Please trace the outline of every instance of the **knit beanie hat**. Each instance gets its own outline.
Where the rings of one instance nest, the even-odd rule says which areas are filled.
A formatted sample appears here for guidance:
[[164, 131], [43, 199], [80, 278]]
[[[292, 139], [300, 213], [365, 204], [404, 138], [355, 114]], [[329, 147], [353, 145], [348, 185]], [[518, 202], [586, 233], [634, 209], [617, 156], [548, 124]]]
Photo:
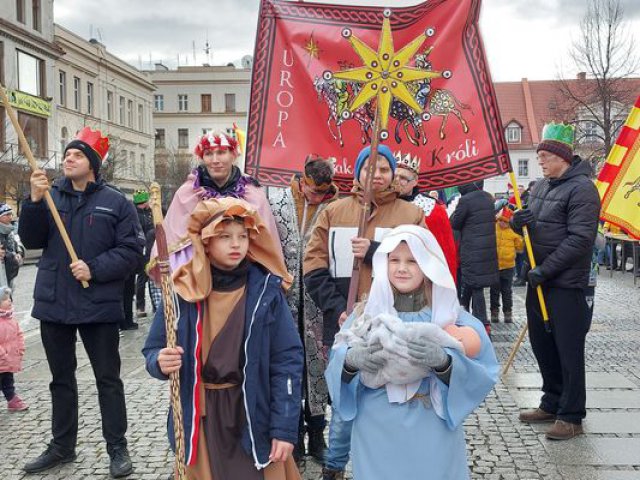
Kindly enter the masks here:
[[10, 214], [12, 211], [11, 207], [8, 204], [4, 203], [0, 203], [0, 216], [3, 216], [7, 214]]
[[[371, 152], [371, 147], [367, 146], [360, 152], [356, 160], [354, 171], [354, 177], [358, 182], [362, 168], [369, 157]], [[391, 150], [385, 145], [379, 144], [377, 149], [378, 155], [382, 156], [387, 159], [390, 165], [393, 174], [395, 174], [396, 166], [396, 160]]]
[[12, 291], [10, 287], [5, 286], [1, 286], [3, 287], [0, 287], [0, 302], [2, 302], [10, 298], [11, 298]]
[[109, 142], [107, 137], [103, 137], [99, 130], [92, 130], [88, 126], [79, 131], [75, 139], [70, 142], [66, 147], [64, 153], [73, 148], [81, 151], [88, 158], [92, 170], [97, 178], [102, 162], [106, 159], [109, 148]]
[[550, 152], [560, 157], [571, 164], [573, 158], [573, 147], [575, 136], [575, 127], [571, 125], [561, 124], [557, 124], [552, 122], [544, 126], [542, 134], [542, 140], [538, 145], [536, 152], [543, 150]]

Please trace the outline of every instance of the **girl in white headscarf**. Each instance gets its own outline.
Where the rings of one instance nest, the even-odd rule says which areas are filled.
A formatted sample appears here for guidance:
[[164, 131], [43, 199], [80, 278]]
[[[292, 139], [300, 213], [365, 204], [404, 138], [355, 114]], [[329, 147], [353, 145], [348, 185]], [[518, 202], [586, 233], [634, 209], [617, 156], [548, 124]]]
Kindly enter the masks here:
[[[333, 406], [345, 421], [353, 420], [352, 449], [354, 479], [370, 480], [396, 478], [412, 479], [428, 478], [469, 479], [462, 422], [485, 398], [497, 380], [499, 368], [493, 348], [482, 324], [459, 306], [455, 286], [442, 251], [434, 237], [428, 230], [414, 225], [402, 225], [386, 234], [374, 256], [373, 263], [374, 279], [369, 297], [360, 315], [352, 314], [342, 328], [334, 346], [326, 375]], [[379, 340], [350, 341], [376, 323], [382, 314], [384, 318], [396, 317], [403, 323], [431, 323], [443, 328], [454, 324], [473, 328], [481, 341], [480, 351], [474, 356], [467, 356], [462, 349], [438, 340], [432, 335], [417, 333], [404, 342], [409, 365], [424, 373], [407, 383], [391, 381], [377, 388], [368, 387], [370, 379], [391, 366], [389, 353]], [[415, 325], [415, 332], [423, 331], [423, 326]]]

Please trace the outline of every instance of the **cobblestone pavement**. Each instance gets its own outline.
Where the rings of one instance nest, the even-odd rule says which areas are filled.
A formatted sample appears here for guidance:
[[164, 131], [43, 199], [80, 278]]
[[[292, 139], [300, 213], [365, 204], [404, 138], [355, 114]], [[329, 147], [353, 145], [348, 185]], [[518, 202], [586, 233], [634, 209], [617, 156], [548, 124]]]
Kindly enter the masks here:
[[[615, 273], [611, 279], [608, 272], [603, 272], [597, 292], [593, 326], [587, 340], [587, 399], [588, 415], [585, 424], [586, 435], [568, 442], [553, 443], [544, 439], [544, 429], [522, 424], [516, 419], [519, 409], [538, 405], [540, 382], [536, 365], [527, 340], [516, 357], [512, 370], [465, 423], [469, 464], [473, 479], [630, 480], [640, 478], [640, 288], [633, 285], [630, 274]], [[21, 272], [16, 294], [16, 307], [26, 334], [27, 348], [24, 371], [16, 376], [17, 391], [31, 405], [27, 412], [10, 414], [4, 407], [0, 408], [0, 458], [3, 462], [2, 479], [108, 479], [108, 458], [102, 438], [96, 390], [88, 361], [80, 343], [78, 347], [78, 382], [80, 393], [80, 425], [78, 441], [78, 457], [75, 462], [39, 475], [26, 476], [21, 470], [23, 463], [43, 450], [49, 438], [50, 417], [49, 374], [39, 336], [38, 323], [29, 317], [30, 300], [36, 267], [28, 266]], [[168, 385], [147, 377], [140, 351], [150, 321], [142, 319], [140, 331], [126, 332], [121, 340], [122, 371], [126, 389], [129, 423], [128, 439], [135, 470], [132, 479], [167, 479], [171, 470], [172, 456], [168, 451], [165, 433]], [[524, 288], [516, 288], [514, 294], [515, 324], [494, 324], [493, 339], [499, 359], [504, 362], [524, 320]], [[320, 479], [320, 469], [317, 464], [307, 460], [303, 474], [304, 479]]]

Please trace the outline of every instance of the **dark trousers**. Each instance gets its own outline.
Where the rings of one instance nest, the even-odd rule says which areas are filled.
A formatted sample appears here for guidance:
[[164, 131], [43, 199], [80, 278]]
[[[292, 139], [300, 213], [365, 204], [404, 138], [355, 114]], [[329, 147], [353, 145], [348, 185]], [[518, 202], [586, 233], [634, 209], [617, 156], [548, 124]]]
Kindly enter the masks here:
[[[466, 310], [471, 312], [473, 316], [480, 320], [484, 324], [488, 324], [486, 307], [486, 303], [484, 295], [484, 288], [474, 288], [470, 287], [466, 284], [462, 284], [460, 303]], [[471, 305], [471, 310], [469, 309]]]
[[6, 400], [9, 401], [13, 399], [15, 395], [15, 391], [14, 374], [10, 372], [2, 372], [0, 375], [0, 388], [5, 397]]
[[124, 320], [120, 324], [120, 329], [125, 329], [133, 325], [133, 300], [136, 288], [135, 279], [135, 274], [132, 274], [125, 280], [123, 293], [124, 309]]
[[530, 341], [543, 379], [543, 395], [539, 407], [547, 412], [556, 414], [559, 419], [572, 423], [580, 423], [586, 415], [585, 405], [586, 401], [585, 370], [585, 339], [591, 323], [591, 310], [587, 303], [584, 289], [543, 288], [544, 295], [551, 325], [551, 333], [545, 332], [537, 294], [532, 288], [527, 287], [526, 306]]
[[136, 307], [137, 311], [145, 311], [146, 307], [145, 297], [146, 295], [146, 288], [148, 277], [143, 270], [136, 275], [136, 288], [135, 292], [136, 300]]
[[514, 277], [514, 268], [504, 269], [499, 271], [499, 283], [490, 287], [490, 309], [497, 312], [500, 308], [500, 298], [502, 295], [503, 313], [512, 312], [513, 303], [512, 296], [512, 289]]
[[524, 252], [516, 253], [515, 262], [516, 262], [515, 267], [515, 272], [512, 268], [512, 273], [515, 273], [517, 279], [524, 279], [524, 273], [526, 253]]
[[107, 444], [107, 449], [110, 454], [114, 447], [126, 446], [127, 417], [123, 384], [120, 378], [119, 333], [117, 323], [104, 323], [81, 325], [66, 325], [41, 322], [41, 336], [52, 377], [50, 388], [52, 399], [52, 448], [65, 455], [74, 451], [77, 441], [78, 419], [78, 391], [75, 373], [77, 366], [75, 349], [77, 331], [79, 333], [88, 356], [95, 376], [102, 421], [102, 432]]

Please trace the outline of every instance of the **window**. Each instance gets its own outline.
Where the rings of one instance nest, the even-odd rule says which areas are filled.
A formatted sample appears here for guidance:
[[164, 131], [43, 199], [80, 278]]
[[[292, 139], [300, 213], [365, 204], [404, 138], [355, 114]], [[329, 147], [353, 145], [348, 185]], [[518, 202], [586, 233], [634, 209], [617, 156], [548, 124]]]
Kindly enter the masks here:
[[133, 102], [132, 100], [128, 100], [127, 105], [127, 126], [129, 127], [133, 127]]
[[17, 51], [18, 69], [18, 89], [23, 92], [36, 96], [43, 96], [44, 88], [46, 84], [44, 81], [44, 74], [43, 61], [33, 56], [19, 50]]
[[144, 116], [143, 105], [138, 105], [138, 121], [137, 128], [138, 126], [138, 131], [144, 131]]
[[136, 160], [135, 153], [136, 152], [132, 151], [129, 154], [129, 166], [128, 170], [130, 175], [134, 176], [136, 173]]
[[145, 160], [146, 162], [145, 156], [146, 155], [142, 154], [140, 156], [140, 176], [144, 178], [146, 177], [146, 167]]
[[585, 121], [583, 124], [583, 143], [596, 143], [598, 140], [598, 128], [596, 122], [592, 121]]
[[32, 17], [33, 29], [40, 32], [41, 30], [41, 9], [40, 0], [32, 0]]
[[529, 160], [527, 159], [519, 159], [518, 162], [518, 177], [528, 177], [529, 175]]
[[164, 109], [164, 95], [160, 94], [156, 94], [158, 95], [154, 95], [154, 110], [157, 111], [163, 111]]
[[62, 127], [61, 131], [60, 142], [60, 151], [64, 153], [66, 146], [69, 142], [68, 137], [68, 131], [67, 127]]
[[189, 146], [189, 133], [188, 129], [178, 129], [178, 148], [188, 148]]
[[507, 142], [511, 144], [516, 144], [521, 143], [521, 132], [522, 130], [520, 126], [516, 125], [509, 125], [506, 130]]
[[202, 94], [201, 97], [201, 111], [205, 113], [207, 113], [211, 112], [211, 94]]
[[225, 112], [235, 112], [236, 110], [236, 95], [234, 94], [225, 94]]
[[25, 8], [25, 0], [16, 0], [16, 17], [18, 22], [24, 24], [26, 23]]
[[178, 97], [178, 110], [181, 111], [187, 111], [188, 109], [188, 96], [185, 94], [179, 94]]
[[94, 87], [93, 83], [87, 82], [87, 114], [92, 115], [93, 115], [94, 88]]
[[[22, 128], [28, 143], [33, 153], [36, 157], [43, 158], [47, 157], [47, 119], [31, 115], [18, 111], [18, 119], [19, 123]], [[23, 153], [21, 148], [19, 152]]]
[[165, 130], [163, 129], [156, 129], [155, 136], [155, 147], [158, 148], [165, 148]]
[[59, 104], [62, 106], [66, 106], [66, 72], [62, 71], [59, 71]]
[[80, 110], [81, 104], [81, 100], [80, 93], [81, 83], [79, 78], [78, 77], [74, 77], [73, 82], [74, 80], [74, 109], [79, 110]]
[[119, 98], [119, 123], [120, 125], [124, 125], [125, 121], [125, 98], [121, 96]]
[[107, 120], [109, 121], [113, 121], [113, 111], [114, 107], [113, 100], [113, 92], [109, 91], [107, 91]]

